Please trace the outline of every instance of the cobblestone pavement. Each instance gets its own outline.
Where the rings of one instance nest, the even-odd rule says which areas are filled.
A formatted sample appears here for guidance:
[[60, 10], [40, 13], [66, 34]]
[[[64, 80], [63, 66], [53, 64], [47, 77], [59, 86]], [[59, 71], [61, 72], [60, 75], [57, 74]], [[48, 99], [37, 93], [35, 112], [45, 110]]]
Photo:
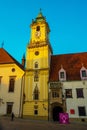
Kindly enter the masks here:
[[0, 117], [0, 130], [69, 130], [67, 129], [72, 130], [87, 130], [87, 122], [71, 122], [68, 124], [60, 124], [57, 122], [40, 121], [34, 120], [25, 119], [15, 118], [13, 122], [12, 120], [11, 122], [10, 117]]

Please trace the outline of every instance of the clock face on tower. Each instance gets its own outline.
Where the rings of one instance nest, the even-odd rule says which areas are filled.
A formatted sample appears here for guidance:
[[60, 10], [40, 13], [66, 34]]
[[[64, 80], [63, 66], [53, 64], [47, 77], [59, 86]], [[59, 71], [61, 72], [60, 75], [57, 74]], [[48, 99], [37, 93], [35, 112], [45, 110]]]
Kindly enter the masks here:
[[36, 38], [39, 38], [41, 34], [41, 32], [40, 31], [36, 31], [35, 34]]

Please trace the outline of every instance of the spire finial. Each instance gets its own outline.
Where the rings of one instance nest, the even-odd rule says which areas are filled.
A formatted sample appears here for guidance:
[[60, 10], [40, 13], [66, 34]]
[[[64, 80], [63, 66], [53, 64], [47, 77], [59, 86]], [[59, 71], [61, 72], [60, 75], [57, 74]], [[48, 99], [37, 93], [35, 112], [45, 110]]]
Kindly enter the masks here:
[[40, 7], [40, 12], [41, 14], [42, 10]]
[[23, 67], [25, 67], [25, 53], [23, 54], [22, 63]]
[[4, 44], [4, 40], [1, 44], [1, 48], [3, 48]]
[[25, 54], [24, 52], [23, 57], [25, 60]]

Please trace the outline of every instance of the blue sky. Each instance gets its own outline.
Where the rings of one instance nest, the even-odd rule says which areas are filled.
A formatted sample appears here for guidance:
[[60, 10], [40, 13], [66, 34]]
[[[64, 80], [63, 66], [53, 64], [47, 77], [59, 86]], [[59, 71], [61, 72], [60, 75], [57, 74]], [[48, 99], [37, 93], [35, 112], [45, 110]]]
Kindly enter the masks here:
[[4, 44], [3, 48], [9, 52], [12, 56], [20, 62], [24, 53], [26, 52], [26, 46], [30, 39], [30, 25], [33, 19], [37, 17], [41, 7], [43, 15], [46, 16], [46, 19], [49, 24], [51, 30], [50, 35], [50, 42], [52, 46], [53, 50], [53, 54], [65, 54], [70, 53], [87, 52], [87, 0], [0, 0], [0, 48], [2, 45], [2, 43], [4, 40]]

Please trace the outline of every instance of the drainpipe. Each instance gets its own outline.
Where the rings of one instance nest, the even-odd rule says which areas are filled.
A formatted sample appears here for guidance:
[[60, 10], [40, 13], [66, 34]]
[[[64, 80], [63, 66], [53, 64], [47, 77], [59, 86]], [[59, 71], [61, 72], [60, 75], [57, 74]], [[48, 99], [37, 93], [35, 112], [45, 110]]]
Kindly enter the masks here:
[[24, 73], [21, 80], [21, 85], [20, 98], [20, 102], [19, 113], [19, 117], [21, 117], [22, 119], [23, 113], [23, 96], [24, 86], [25, 80], [24, 76], [25, 78], [25, 73]]

